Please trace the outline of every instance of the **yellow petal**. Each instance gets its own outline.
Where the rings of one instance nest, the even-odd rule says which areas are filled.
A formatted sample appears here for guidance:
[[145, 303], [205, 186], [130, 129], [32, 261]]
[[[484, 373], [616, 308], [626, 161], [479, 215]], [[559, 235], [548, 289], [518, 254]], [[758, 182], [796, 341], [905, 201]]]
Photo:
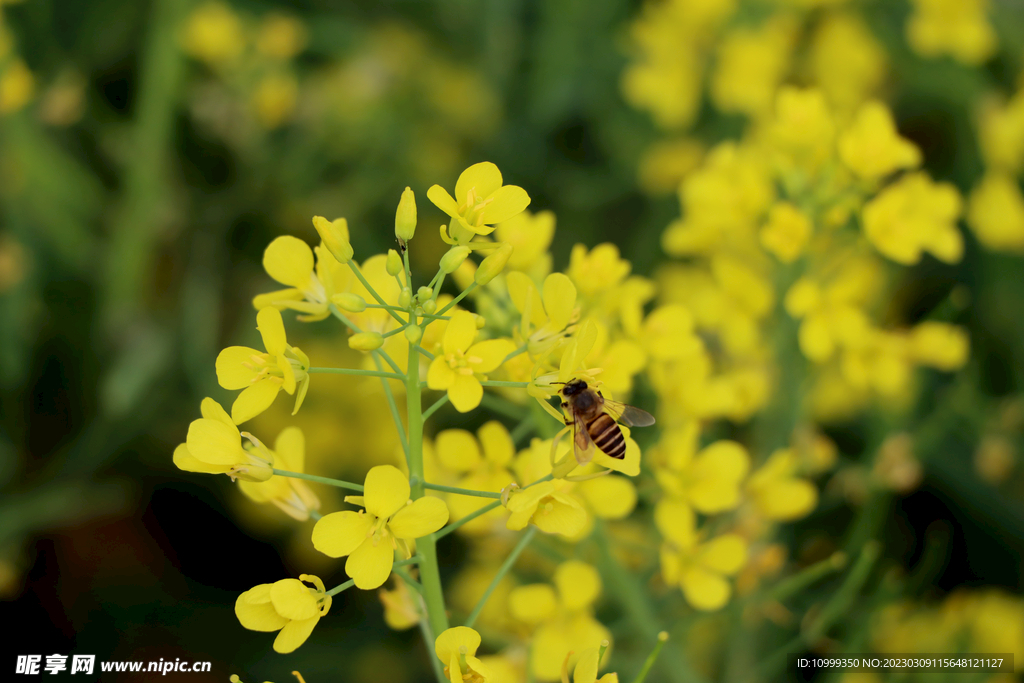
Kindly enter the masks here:
[[305, 446], [304, 435], [300, 428], [292, 426], [286, 428], [280, 433], [275, 441], [274, 449], [275, 453], [280, 459], [279, 468], [300, 473], [304, 472], [304, 450]]
[[278, 614], [271, 603], [269, 592], [272, 584], [262, 584], [239, 595], [235, 604], [235, 613], [243, 627], [250, 630], [267, 632], [279, 630], [286, 625], [288, 620]]
[[484, 209], [482, 221], [484, 224], [491, 225], [505, 221], [515, 216], [525, 210], [532, 200], [524, 189], [515, 185], [502, 187], [490, 196], [490, 201]]
[[230, 390], [242, 389], [250, 385], [252, 381], [257, 375], [258, 371], [253, 358], [265, 358], [266, 354], [248, 347], [238, 346], [232, 346], [224, 349], [218, 354], [215, 364], [218, 381], [221, 387]]
[[580, 653], [579, 658], [573, 673], [573, 683], [595, 683], [597, 679], [600, 652], [599, 648], [589, 648]]
[[468, 657], [474, 655], [481, 642], [481, 636], [473, 629], [462, 626], [458, 626], [446, 630], [435, 639], [435, 652], [439, 659], [447, 665], [454, 655], [458, 660], [461, 647], [466, 647]]
[[294, 303], [304, 301], [305, 295], [303, 292], [294, 288], [285, 289], [269, 292], [255, 296], [253, 300], [253, 307], [258, 311], [265, 307], [272, 306], [281, 309], [287, 307], [288, 303]]
[[313, 629], [320, 619], [320, 614], [315, 616], [301, 621], [291, 621], [284, 627], [275, 639], [273, 646], [274, 650], [279, 653], [289, 653], [295, 650], [307, 640]]
[[274, 239], [266, 249], [263, 258], [263, 264], [266, 271], [272, 278], [281, 283], [302, 290], [308, 289], [310, 285], [310, 278], [313, 272], [314, 262], [312, 250], [305, 242], [295, 237], [286, 235]]
[[391, 572], [394, 559], [394, 552], [390, 543], [382, 539], [375, 546], [371, 539], [359, 546], [348, 558], [345, 569], [347, 574], [353, 579], [357, 587], [364, 590], [368, 590], [377, 588], [384, 584]]
[[720, 575], [700, 568], [692, 568], [683, 572], [680, 578], [680, 583], [684, 594], [688, 602], [696, 609], [707, 611], [717, 610], [726, 604], [731, 593], [730, 584]]
[[405, 475], [395, 467], [390, 465], [383, 465], [371, 468], [366, 477], [364, 484], [364, 499], [367, 512], [379, 518], [388, 518], [404, 507], [410, 495], [410, 485]]
[[534, 326], [542, 326], [545, 322], [545, 313], [543, 307], [543, 302], [535, 284], [526, 274], [513, 270], [506, 275], [506, 282], [511, 300], [516, 308], [524, 317], [524, 325], [527, 321]]
[[229, 426], [218, 420], [203, 419], [194, 420], [190, 425], [186, 440], [188, 450], [191, 455], [202, 462], [215, 465], [232, 465], [246, 460], [246, 454], [241, 445], [241, 438], [237, 429]]
[[515, 350], [515, 346], [511, 341], [504, 339], [493, 339], [474, 344], [466, 351], [466, 355], [471, 358], [479, 358], [482, 362], [471, 366], [477, 373], [488, 373], [494, 370], [502, 364], [507, 356]]
[[435, 184], [427, 190], [427, 197], [436, 206], [449, 216], [456, 216], [458, 213], [458, 203], [451, 197], [449, 193], [440, 186]]
[[370, 515], [357, 513], [353, 511], [343, 511], [327, 514], [316, 522], [312, 534], [312, 542], [315, 549], [331, 557], [336, 558], [351, 554], [360, 545], [367, 540], [367, 535], [376, 519]]
[[480, 200], [487, 198], [502, 186], [502, 176], [496, 165], [490, 162], [481, 162], [471, 166], [462, 172], [457, 181], [455, 191], [455, 199], [461, 204], [465, 201], [470, 189], [474, 189], [476, 197]]
[[445, 525], [449, 518], [449, 512], [444, 500], [431, 496], [418, 499], [400, 510], [388, 521], [388, 526], [395, 537], [405, 539], [414, 539], [422, 537], [437, 531]]
[[205, 463], [195, 458], [188, 450], [187, 445], [183, 443], [177, 446], [173, 454], [172, 460], [176, 467], [184, 471], [203, 473], [225, 473], [230, 470], [231, 464], [217, 464]]
[[626, 451], [622, 459], [612, 458], [599, 449], [595, 449], [592, 462], [602, 467], [633, 477], [639, 475], [641, 455], [639, 447], [629, 435], [629, 428], [621, 427], [626, 443]]
[[543, 287], [543, 301], [545, 310], [551, 321], [552, 330], [562, 330], [568, 325], [574, 308], [577, 294], [576, 287], [568, 277], [561, 273], [552, 273], [545, 279]]
[[577, 560], [570, 560], [559, 565], [555, 571], [554, 582], [558, 589], [562, 603], [567, 609], [575, 611], [590, 605], [600, 594], [602, 586], [600, 576], [595, 568], [588, 564]]
[[578, 491], [585, 499], [596, 516], [605, 519], [624, 519], [634, 510], [637, 500], [636, 488], [630, 480], [620, 476], [605, 476], [581, 482], [578, 487]]
[[260, 332], [267, 352], [272, 356], [277, 356], [283, 354], [286, 348], [286, 337], [281, 312], [274, 308], [270, 307], [259, 310], [257, 314], [257, 328]]
[[478, 437], [483, 449], [485, 459], [493, 465], [503, 467], [512, 460], [515, 454], [515, 445], [507, 428], [500, 422], [493, 420], [482, 425], [478, 432]]
[[445, 468], [454, 472], [465, 472], [475, 470], [481, 462], [481, 456], [477, 440], [470, 432], [460, 429], [449, 429], [439, 433], [435, 440], [435, 451], [438, 459]]
[[558, 606], [557, 596], [552, 586], [542, 583], [522, 586], [515, 588], [509, 593], [508, 604], [512, 616], [519, 620], [532, 625], [548, 620], [550, 616], [554, 614]]
[[547, 533], [555, 533], [571, 537], [579, 533], [587, 523], [587, 516], [585, 511], [577, 501], [569, 496], [557, 492], [552, 494], [549, 500], [552, 504], [551, 509], [546, 509], [545, 504], [549, 501], [544, 501], [532, 518], [533, 523], [540, 529]]
[[695, 541], [696, 518], [691, 507], [681, 500], [663, 499], [656, 504], [654, 517], [656, 526], [664, 537], [672, 541], [681, 548], [691, 548]]
[[428, 369], [427, 384], [430, 389], [439, 390], [447, 390], [456, 375], [448, 363], [443, 357], [439, 355], [433, 359]]
[[290, 620], [303, 620], [317, 615], [319, 611], [316, 599], [310, 589], [298, 579], [284, 579], [276, 582], [272, 585], [270, 593], [272, 603], [278, 614]]
[[455, 374], [448, 390], [448, 395], [452, 404], [458, 411], [463, 413], [468, 412], [479, 406], [483, 395], [483, 388], [479, 381], [473, 376]]
[[296, 379], [293, 366], [288, 361], [287, 357], [282, 353], [276, 357], [277, 364], [283, 375], [283, 381], [282, 388], [289, 394], [294, 394], [296, 386]]
[[721, 574], [731, 575], [739, 571], [747, 561], [747, 545], [745, 540], [737, 534], [724, 534], [709, 541], [700, 548], [696, 560], [705, 567]]
[[218, 420], [231, 427], [235, 427], [235, 424], [225, 410], [218, 402], [211, 398], [207, 397], [201, 403], [201, 413], [204, 418], [209, 419]]
[[241, 424], [264, 412], [273, 402], [281, 388], [281, 384], [268, 379], [259, 381], [242, 391], [238, 396], [232, 406], [232, 420], [237, 424]]
[[445, 354], [464, 352], [470, 347], [477, 332], [474, 315], [466, 311], [456, 311], [448, 322], [443, 341], [443, 349]]
[[766, 488], [757, 498], [758, 507], [764, 515], [770, 519], [778, 521], [787, 521], [800, 518], [812, 511], [817, 503], [818, 497], [817, 490], [812, 484], [803, 480], [792, 479], [776, 482]]

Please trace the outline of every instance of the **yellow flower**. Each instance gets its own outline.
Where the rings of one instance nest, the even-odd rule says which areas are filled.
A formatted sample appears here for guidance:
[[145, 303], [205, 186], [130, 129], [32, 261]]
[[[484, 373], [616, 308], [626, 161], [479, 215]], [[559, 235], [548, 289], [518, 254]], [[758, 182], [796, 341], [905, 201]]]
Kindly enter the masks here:
[[874, 92], [886, 77], [886, 53], [863, 20], [853, 13], [830, 13], [824, 17], [812, 39], [810, 49], [810, 62], [816, 85], [824, 91], [833, 105], [839, 110], [848, 111]]
[[294, 17], [272, 12], [264, 17], [259, 27], [259, 31], [256, 41], [257, 51], [269, 57], [281, 60], [288, 60], [300, 53], [305, 47], [307, 40], [307, 32], [303, 23]]
[[863, 213], [864, 233], [879, 252], [896, 262], [907, 266], [919, 262], [923, 251], [928, 251], [945, 263], [954, 263], [960, 260], [963, 250], [963, 241], [955, 223], [961, 212], [961, 198], [955, 187], [947, 183], [933, 183], [925, 173], [911, 173], [889, 186], [865, 206]]
[[268, 276], [290, 288], [258, 295], [253, 300], [254, 307], [258, 310], [271, 306], [279, 310], [292, 309], [304, 314], [297, 317], [301, 321], [313, 322], [325, 319], [330, 314], [329, 307], [332, 296], [346, 290], [352, 278], [351, 271], [336, 260], [324, 246], [316, 247], [316, 272], [314, 272], [314, 251], [303, 241], [291, 236], [281, 236], [272, 241], [264, 252], [263, 264]]
[[208, 2], [195, 9], [188, 18], [183, 32], [182, 43], [185, 51], [195, 57], [213, 66], [220, 66], [233, 61], [241, 55], [245, 47], [245, 39], [241, 22], [238, 17], [229, 6], [220, 2]]
[[[446, 470], [460, 474], [455, 486], [471, 490], [499, 491], [515, 479], [507, 468], [515, 453], [515, 448], [507, 428], [499, 421], [489, 421], [480, 427], [475, 438], [470, 432], [460, 429], [450, 429], [439, 432], [435, 440], [435, 450], [438, 461]], [[453, 494], [447, 498], [452, 521], [456, 521], [487, 505], [489, 501], [483, 498]], [[496, 521], [504, 517], [501, 508], [496, 508], [459, 527], [460, 533], [476, 533], [490, 531]]]
[[570, 560], [557, 565], [554, 575], [554, 590], [548, 584], [533, 584], [517, 588], [509, 594], [509, 611], [521, 621], [537, 628], [533, 635], [532, 669], [538, 680], [558, 680], [567, 652], [581, 652], [594, 642], [611, 641], [610, 632], [593, 617], [593, 605], [602, 592], [601, 577], [593, 566], [577, 560]]
[[1008, 171], [1016, 175], [1024, 162], [1024, 90], [1019, 90], [1007, 104], [996, 98], [989, 98], [982, 103], [979, 113], [978, 130], [978, 140], [986, 165], [992, 170]]
[[891, 114], [885, 105], [877, 101], [870, 101], [860, 107], [850, 125], [839, 137], [838, 146], [840, 158], [858, 177], [871, 181], [876, 181], [898, 170], [917, 167], [921, 162], [921, 153], [913, 143], [899, 136]]
[[[282, 476], [275, 476], [264, 482], [240, 481], [239, 488], [246, 496], [259, 503], [270, 502], [290, 516], [298, 520], [303, 521], [309, 518], [311, 510], [320, 510], [320, 501], [303, 480], [294, 477]], [[287, 427], [278, 435], [272, 452], [277, 469], [299, 473], [304, 473], [305, 451], [305, 439], [301, 430], [297, 427]]]
[[266, 481], [273, 476], [274, 457], [262, 443], [247, 433], [246, 437], [251, 441], [253, 448], [248, 450], [242, 446], [242, 435], [222, 406], [211, 398], [205, 398], [201, 404], [202, 418], [194, 421], [190, 424], [186, 441], [175, 449], [173, 459], [175, 465], [184, 471], [207, 473], [223, 473], [234, 479], [258, 482]]
[[348, 555], [345, 570], [358, 587], [365, 590], [377, 588], [383, 584], [391, 573], [395, 550], [401, 550], [406, 558], [411, 557], [414, 539], [436, 532], [448, 521], [448, 510], [441, 498], [425, 497], [409, 503], [410, 486], [407, 478], [396, 468], [389, 465], [373, 467], [366, 476], [363, 496], [348, 496], [345, 501], [365, 506], [365, 512], [342, 511], [323, 516], [316, 524], [312, 534], [313, 545], [319, 551], [336, 558]]
[[792, 263], [802, 254], [811, 236], [812, 226], [810, 219], [794, 205], [788, 202], [781, 202], [774, 205], [770, 211], [767, 223], [761, 228], [760, 239], [762, 246], [777, 257], [782, 263]]
[[699, 428], [697, 421], [689, 421], [684, 427], [668, 430], [663, 436], [657, 452], [659, 462], [665, 466], [656, 469], [656, 477], [663, 490], [674, 499], [685, 501], [701, 513], [714, 514], [735, 508], [740, 503], [740, 485], [749, 470], [750, 458], [745, 448], [737, 442], [724, 440], [714, 442], [698, 452]]
[[417, 603], [404, 580], [396, 579], [394, 591], [382, 589], [377, 593], [384, 609], [384, 618], [387, 625], [394, 630], [405, 630], [418, 624], [421, 619], [420, 609]]
[[[602, 648], [594, 647], [583, 650], [578, 656], [577, 662], [573, 672], [573, 683], [619, 683], [619, 678], [615, 672], [606, 674], [599, 679], [597, 677], [601, 663]], [[568, 674], [569, 661], [573, 653], [569, 652], [564, 662], [562, 674], [562, 683], [569, 683]]]
[[561, 273], [552, 273], [547, 276], [540, 291], [528, 276], [520, 272], [512, 271], [505, 277], [510, 299], [521, 315], [519, 333], [527, 344], [527, 350], [533, 358], [543, 359], [563, 341], [567, 327], [579, 316], [576, 301], [577, 290], [569, 277]]
[[776, 89], [788, 66], [795, 28], [792, 22], [781, 16], [776, 16], [757, 29], [743, 27], [735, 29], [725, 36], [719, 45], [717, 63], [710, 82], [710, 95], [717, 108], [723, 112], [747, 114], [753, 116], [761, 115], [769, 109], [774, 98]]
[[775, 159], [782, 173], [782, 180], [786, 181], [817, 173], [834, 154], [835, 126], [831, 111], [822, 91], [816, 88], [802, 89], [790, 86], [785, 86], [780, 89], [775, 101], [774, 118], [767, 130], [768, 139], [774, 152]]
[[707, 611], [717, 610], [726, 604], [731, 594], [731, 587], [726, 577], [734, 575], [740, 571], [747, 559], [747, 544], [743, 538], [735, 534], [724, 534], [706, 541], [702, 540], [696, 528], [696, 518], [691, 508], [681, 501], [661, 501], [655, 511], [655, 521], [658, 528], [666, 539], [661, 551], [662, 571], [667, 584], [680, 586], [687, 601], [696, 609]]
[[464, 311], [455, 311], [448, 322], [443, 341], [443, 353], [436, 356], [429, 367], [427, 381], [429, 389], [446, 390], [453, 406], [460, 412], [467, 412], [477, 407], [480, 403], [483, 393], [480, 377], [498, 368], [515, 347], [509, 340], [496, 339], [473, 343], [477, 333], [474, 314]]
[[446, 629], [435, 639], [435, 653], [444, 665], [444, 674], [453, 683], [486, 683], [492, 679], [491, 671], [475, 654], [481, 643], [481, 636], [475, 630], [462, 626]]
[[8, 114], [19, 110], [31, 100], [35, 89], [35, 80], [32, 74], [23, 61], [15, 59], [4, 68], [0, 68], [0, 114]]
[[510, 270], [522, 271], [538, 277], [545, 275], [551, 270], [551, 255], [548, 250], [554, 235], [556, 219], [552, 211], [542, 211], [536, 214], [524, 209], [524, 211], [497, 225], [494, 236], [498, 241], [510, 244], [514, 248], [507, 265]]
[[[323, 582], [316, 576], [303, 574], [297, 579], [283, 579], [271, 584], [260, 584], [241, 594], [235, 602], [235, 613], [242, 626], [250, 630], [268, 632], [279, 631], [272, 648], [279, 653], [290, 653], [306, 641], [321, 617], [326, 615], [332, 605], [332, 597], [326, 594]], [[313, 583], [315, 588], [308, 587], [302, 582]]]
[[498, 167], [488, 161], [472, 165], [461, 173], [457, 181], [454, 198], [438, 184], [428, 188], [427, 197], [439, 208], [452, 218], [451, 237], [460, 242], [467, 241], [475, 235], [487, 235], [494, 230], [493, 225], [509, 220], [525, 209], [530, 204], [530, 198], [522, 187], [502, 185], [503, 180]]
[[819, 494], [813, 484], [796, 476], [799, 465], [799, 457], [793, 449], [777, 449], [762, 466], [752, 474], [747, 484], [747, 492], [757, 509], [765, 518], [775, 521], [791, 521], [805, 516], [811, 512], [817, 504]]
[[566, 273], [575, 285], [579, 293], [590, 298], [616, 288], [624, 280], [631, 270], [631, 264], [621, 257], [617, 246], [610, 243], [601, 243], [589, 251], [584, 244], [575, 244], [570, 253], [570, 261]]
[[255, 112], [258, 122], [267, 130], [272, 130], [287, 122], [292, 116], [296, 107], [299, 87], [295, 76], [288, 72], [279, 72], [269, 74], [260, 80], [251, 98], [252, 107]]
[[266, 352], [261, 352], [248, 347], [234, 346], [222, 350], [215, 361], [219, 385], [228, 390], [244, 389], [232, 405], [232, 418], [238, 425], [265, 411], [272, 404], [282, 387], [288, 394], [297, 396], [292, 414], [296, 413], [301, 406], [308, 388], [309, 378], [307, 371], [310, 365], [308, 357], [299, 348], [288, 345], [280, 311], [268, 306], [257, 313], [257, 326], [262, 336]]
[[1004, 172], [990, 170], [972, 191], [968, 201], [967, 221], [980, 242], [986, 247], [993, 250], [1019, 253], [1024, 252], [1024, 198], [1016, 179]]
[[509, 498], [506, 506], [511, 514], [506, 525], [510, 530], [520, 530], [532, 523], [546, 533], [556, 533], [570, 537], [575, 536], [586, 523], [587, 519], [585, 510], [575, 498], [559, 491], [555, 482], [547, 481], [516, 492]]
[[924, 56], [932, 58], [947, 53], [960, 61], [970, 65], [981, 64], [994, 53], [997, 47], [996, 35], [986, 16], [988, 0], [912, 0], [914, 11], [908, 20], [906, 28], [908, 42], [915, 51]]
[[969, 356], [969, 339], [967, 331], [961, 327], [940, 322], [926, 321], [915, 326], [910, 332], [909, 349], [910, 356], [919, 363], [945, 371], [952, 371], [965, 366]]

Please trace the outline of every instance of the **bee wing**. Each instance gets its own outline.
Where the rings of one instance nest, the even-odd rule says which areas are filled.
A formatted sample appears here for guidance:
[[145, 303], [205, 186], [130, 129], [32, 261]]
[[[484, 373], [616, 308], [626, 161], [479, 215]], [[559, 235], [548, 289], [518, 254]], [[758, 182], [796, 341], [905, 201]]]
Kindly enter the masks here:
[[584, 465], [590, 462], [594, 455], [595, 448], [593, 443], [585, 426], [579, 416], [574, 415], [573, 429], [574, 435], [573, 442], [575, 458], [580, 465]]
[[641, 409], [609, 399], [605, 398], [603, 406], [604, 410], [614, 419], [621, 424], [632, 427], [634, 426], [641, 427], [653, 425], [656, 419], [649, 413]]

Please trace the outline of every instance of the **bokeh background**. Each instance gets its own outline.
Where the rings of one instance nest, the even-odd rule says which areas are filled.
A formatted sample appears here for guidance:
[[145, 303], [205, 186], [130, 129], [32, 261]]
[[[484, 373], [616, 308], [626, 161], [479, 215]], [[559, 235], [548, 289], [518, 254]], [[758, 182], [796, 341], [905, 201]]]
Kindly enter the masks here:
[[[534, 211], [551, 210], [558, 218], [551, 253], [562, 268], [574, 243], [614, 242], [638, 274], [654, 277], [668, 260], [661, 234], [681, 214], [676, 189], [714, 143], [739, 137], [759, 104], [729, 95], [716, 74], [736, 33], [788, 21], [788, 48], [754, 58], [749, 88], [773, 95], [780, 83], [826, 86], [841, 77], [814, 61], [819, 42], [867, 73], [862, 89], [890, 104], [900, 133], [922, 149], [924, 170], [968, 195], [995, 162], [991, 152], [1024, 153], [1021, 65], [1024, 60], [1024, 6], [1015, 1], [793, 0], [694, 1], [674, 14], [670, 3], [615, 0], [456, 0], [361, 3], [323, 1], [206, 3], [189, 0], [0, 0], [0, 594], [5, 637], [2, 677], [12, 676], [15, 654], [92, 653], [99, 659], [210, 659], [213, 673], [188, 675], [189, 680], [288, 680], [298, 666], [309, 681], [421, 681], [430, 672], [417, 631], [395, 633], [385, 627], [376, 595], [346, 592], [306, 645], [291, 656], [275, 655], [266, 637], [241, 629], [231, 609], [236, 595], [256, 584], [304, 572], [343, 578], [342, 568], [311, 550], [305, 526], [243, 498], [227, 479], [193, 475], [175, 469], [170, 459], [205, 395], [229, 400], [216, 383], [213, 360], [224, 345], [257, 343], [251, 298], [272, 285], [260, 266], [263, 248], [280, 233], [314, 241], [311, 215], [347, 216], [357, 255], [391, 248], [393, 210], [407, 184], [421, 200], [414, 269], [428, 277], [444, 247], [435, 230], [446, 219], [424, 200], [429, 185], [452, 186], [460, 170], [482, 159], [498, 163], [507, 182], [527, 188]], [[957, 373], [929, 372], [900, 423], [927, 427], [916, 448], [928, 457], [898, 463], [886, 495], [857, 496], [871, 462], [867, 447], [889, 415], [884, 405], [823, 424], [842, 456], [834, 472], [821, 476], [822, 508], [787, 532], [794, 557], [810, 562], [847, 543], [857, 510], [871, 505], [884, 558], [847, 633], [865, 637], [873, 613], [897, 599], [909, 599], [926, 617], [966, 589], [999, 596], [1008, 609], [996, 628], [1023, 628], [1024, 480], [1019, 455], [1024, 424], [1024, 236], [979, 240], [977, 227], [960, 221], [967, 248], [954, 265], [928, 257], [899, 273], [883, 305], [885, 319], [907, 324], [931, 318], [967, 327], [971, 360]], [[369, 466], [393, 458], [397, 443], [381, 396], [341, 379], [315, 383], [298, 422], [333, 473], [359, 479]], [[931, 6], [955, 31], [981, 16], [992, 40], [963, 38], [966, 48], [928, 51], [908, 38], [908, 21]], [[299, 329], [296, 337], [309, 354], [353, 364], [340, 335]], [[450, 577], [465, 555], [460, 540], [449, 536], [441, 554]], [[838, 18], [853, 21], [855, 37], [820, 34]], [[286, 423], [281, 405], [259, 419], [268, 434]], [[692, 639], [697, 651], [716, 639], [705, 633]], [[1006, 222], [1024, 219], [1011, 200]], [[330, 511], [335, 492], [318, 489]]]

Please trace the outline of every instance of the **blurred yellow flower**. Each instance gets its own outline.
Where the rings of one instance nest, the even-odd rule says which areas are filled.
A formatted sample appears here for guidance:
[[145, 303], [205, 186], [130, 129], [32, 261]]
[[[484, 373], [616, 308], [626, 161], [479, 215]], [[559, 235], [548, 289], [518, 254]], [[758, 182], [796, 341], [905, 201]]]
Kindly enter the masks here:
[[809, 57], [816, 85], [826, 93], [831, 104], [840, 111], [848, 111], [874, 93], [885, 78], [887, 63], [885, 51], [864, 21], [856, 13], [827, 13], [817, 28], [811, 41]]
[[[238, 596], [235, 605], [235, 613], [242, 626], [250, 630], [269, 632], [279, 631], [273, 645], [275, 652], [290, 653], [305, 642], [320, 619], [328, 613], [332, 603], [332, 597], [326, 594], [324, 583], [316, 576], [303, 574], [297, 579], [283, 579], [271, 584], [260, 584]], [[307, 586], [302, 582], [313, 583], [315, 588]]]
[[877, 101], [869, 101], [858, 109], [852, 122], [841, 134], [838, 141], [839, 158], [859, 177], [871, 181], [877, 181], [898, 170], [917, 167], [921, 162], [921, 153], [914, 144], [898, 135], [891, 113], [885, 105]]
[[510, 530], [520, 530], [532, 523], [545, 533], [555, 533], [570, 537], [575, 536], [587, 522], [586, 511], [575, 498], [559, 491], [555, 482], [547, 481], [513, 493], [508, 500], [506, 507], [511, 514], [506, 525]]
[[242, 447], [242, 435], [222, 406], [211, 398], [205, 398], [201, 404], [202, 418], [194, 421], [190, 424], [186, 441], [175, 449], [173, 459], [175, 465], [184, 471], [207, 473], [223, 473], [232, 478], [256, 482], [266, 481], [273, 476], [274, 457], [263, 444], [249, 434], [244, 435], [252, 442], [254, 448], [250, 450]]
[[977, 65], [988, 59], [997, 49], [997, 36], [987, 17], [988, 0], [911, 0], [914, 10], [907, 22], [906, 35], [911, 47], [922, 56], [931, 57], [947, 54], [968, 65]]
[[0, 114], [8, 114], [18, 111], [31, 101], [35, 88], [35, 80], [31, 72], [23, 61], [15, 58], [0, 71]]
[[267, 75], [260, 80], [252, 96], [252, 105], [259, 123], [266, 129], [271, 130], [277, 128], [287, 122], [291, 117], [295, 109], [298, 97], [298, 82], [293, 74], [286, 72], [275, 72]]
[[[259, 503], [270, 502], [290, 516], [302, 522], [310, 517], [310, 512], [320, 508], [320, 501], [303, 480], [297, 478], [284, 476], [274, 476], [265, 482], [239, 481], [239, 488], [246, 496]], [[305, 440], [301, 429], [293, 426], [285, 428], [278, 436], [272, 451], [275, 468], [290, 472], [305, 473]]]
[[710, 82], [710, 92], [712, 100], [721, 111], [729, 113], [741, 113], [756, 117], [766, 113], [770, 108], [775, 97], [775, 92], [787, 69], [794, 36], [795, 25], [780, 13], [757, 28], [741, 27], [733, 30], [722, 39], [718, 47], [717, 63]]
[[257, 312], [257, 324], [267, 352], [261, 352], [247, 347], [233, 346], [222, 350], [215, 361], [219, 385], [228, 390], [243, 389], [232, 405], [232, 418], [236, 424], [241, 424], [266, 410], [272, 403], [281, 389], [297, 397], [292, 415], [301, 407], [309, 385], [309, 358], [299, 349], [287, 344], [281, 313], [276, 308], [268, 307]]
[[357, 587], [366, 590], [380, 587], [390, 577], [396, 549], [401, 551], [406, 558], [411, 557], [415, 539], [436, 532], [448, 522], [449, 514], [444, 501], [435, 497], [425, 497], [409, 502], [410, 488], [408, 479], [396, 468], [388, 464], [371, 468], [365, 479], [363, 496], [346, 496], [346, 502], [366, 507], [364, 512], [342, 511], [326, 515], [317, 522], [312, 532], [312, 542], [316, 549], [331, 557], [349, 556], [345, 568]]
[[300, 53], [305, 47], [308, 39], [306, 27], [300, 20], [292, 16], [271, 12], [262, 19], [256, 39], [256, 47], [261, 54], [280, 60], [288, 60]]
[[998, 251], [1024, 253], [1024, 196], [1016, 179], [1002, 171], [989, 171], [972, 191], [968, 200], [967, 222], [981, 243], [987, 248]]
[[777, 257], [782, 263], [791, 263], [801, 256], [811, 236], [812, 230], [812, 223], [805, 213], [789, 202], [779, 202], [771, 208], [766, 224], [761, 228], [760, 239], [762, 246]]
[[475, 655], [481, 643], [481, 637], [475, 630], [462, 626], [458, 626], [446, 630], [435, 638], [435, 653], [444, 664], [444, 674], [453, 683], [487, 683], [492, 680], [491, 670]]
[[181, 39], [184, 50], [191, 55], [213, 66], [222, 66], [240, 57], [245, 47], [245, 38], [241, 21], [236, 13], [226, 4], [219, 2], [207, 2], [193, 10], [186, 21]]
[[952, 263], [959, 261], [963, 252], [963, 240], [955, 224], [961, 213], [962, 200], [955, 187], [947, 183], [933, 183], [925, 173], [910, 173], [886, 188], [865, 206], [863, 213], [864, 232], [871, 243], [881, 253], [895, 262], [905, 265], [916, 264], [926, 250], [941, 261]]
[[[257, 295], [252, 302], [257, 311], [270, 306], [280, 310], [291, 309], [303, 314], [297, 317], [301, 321], [312, 322], [322, 320], [329, 316], [329, 306], [334, 296], [348, 287], [352, 276], [350, 269], [338, 262], [326, 248], [319, 246], [312, 250], [303, 240], [290, 236], [280, 236], [272, 241], [265, 250], [263, 258], [264, 269], [270, 277], [290, 288]], [[316, 254], [316, 268], [314, 272], [314, 250]]]
[[768, 519], [775, 521], [791, 521], [805, 516], [811, 512], [817, 504], [819, 494], [813, 484], [797, 476], [799, 465], [799, 458], [793, 449], [777, 449], [761, 467], [751, 474], [746, 486], [747, 492], [759, 513]]

